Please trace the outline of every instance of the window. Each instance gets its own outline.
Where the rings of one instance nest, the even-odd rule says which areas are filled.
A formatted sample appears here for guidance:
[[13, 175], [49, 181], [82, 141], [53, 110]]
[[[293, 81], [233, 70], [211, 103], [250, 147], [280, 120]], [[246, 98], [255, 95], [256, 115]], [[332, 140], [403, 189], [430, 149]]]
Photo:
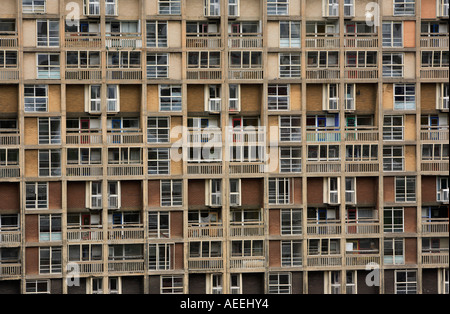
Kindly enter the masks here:
[[102, 260], [102, 244], [83, 244], [81, 245], [69, 245], [68, 250], [68, 258], [69, 262], [90, 261], [98, 261]]
[[241, 204], [241, 180], [239, 179], [231, 179], [229, 180], [230, 198], [230, 206], [240, 206]]
[[323, 0], [323, 16], [326, 17], [338, 17], [339, 15], [339, 5], [338, 0]]
[[308, 242], [308, 255], [336, 255], [340, 254], [340, 240], [338, 239], [328, 239], [324, 238], [322, 239], [309, 239]]
[[346, 178], [345, 179], [345, 202], [348, 204], [355, 204], [356, 202], [356, 177], [348, 177]]
[[101, 164], [102, 160], [101, 159], [101, 148], [67, 148], [67, 165], [88, 165]]
[[26, 182], [26, 209], [48, 209], [48, 182]]
[[100, 0], [84, 0], [83, 3], [84, 15], [99, 15], [100, 13]]
[[442, 294], [449, 294], [449, 269], [448, 268], [440, 270], [440, 278], [439, 282], [440, 292]]
[[241, 0], [228, 0], [228, 15], [231, 16], [239, 16], [239, 1]]
[[441, 17], [448, 17], [449, 15], [449, 0], [438, 0], [438, 16]]
[[229, 67], [232, 68], [258, 68], [258, 69], [262, 67], [262, 52], [258, 51], [231, 51], [229, 54]]
[[395, 177], [395, 201], [398, 202], [415, 202], [416, 200], [416, 178], [414, 177], [410, 177], [404, 176], [406, 177]]
[[384, 146], [383, 149], [383, 171], [404, 171], [404, 147], [402, 146]]
[[[121, 202], [120, 181], [108, 181], [107, 184], [107, 193], [108, 209], [119, 209], [121, 206]], [[124, 213], [123, 215], [119, 214], [114, 215], [113, 218], [113, 224], [122, 224], [127, 223], [122, 221], [121, 220], [123, 216], [127, 217], [132, 217], [135, 215], [132, 213]], [[134, 222], [139, 223], [139, 219]], [[119, 221], [115, 221], [116, 218]]]
[[37, 47], [59, 47], [59, 21], [55, 20], [56, 21], [48, 20], [37, 20]]
[[323, 110], [330, 111], [334, 111], [339, 110], [339, 85], [337, 84], [323, 84]]
[[354, 145], [346, 145], [346, 161], [352, 161], [350, 162], [361, 161], [374, 161], [378, 160], [378, 145], [374, 144], [367, 144], [359, 145], [361, 144], [356, 144]]
[[50, 280], [26, 280], [25, 293], [28, 294], [50, 294]]
[[236, 112], [240, 111], [240, 85], [236, 84], [229, 84], [229, 111], [232, 112]]
[[300, 78], [301, 74], [300, 66], [301, 64], [300, 53], [280, 53], [279, 56], [279, 74], [280, 78]]
[[111, 112], [119, 112], [120, 110], [120, 103], [119, 98], [120, 100], [119, 91], [120, 93], [119, 85], [107, 85], [106, 88], [106, 94], [107, 92], [106, 99], [106, 110], [108, 113]]
[[60, 79], [60, 58], [59, 54], [41, 53], [37, 53], [37, 79]]
[[39, 144], [61, 144], [61, 122], [59, 117], [48, 117], [44, 118], [38, 118], [38, 134]]
[[301, 210], [297, 209], [282, 209], [281, 212], [281, 234], [284, 235], [300, 235], [302, 232], [302, 214]]
[[153, 212], [149, 212], [149, 217], [148, 215], [149, 223], [148, 227], [149, 229], [149, 237], [152, 238], [170, 238], [170, 227], [169, 221], [170, 223], [170, 217], [169, 212], [165, 212], [161, 211], [155, 212], [151, 211]]
[[242, 274], [240, 273], [233, 273], [235, 274], [230, 274], [230, 294], [242, 294]]
[[298, 240], [292, 240], [288, 241], [284, 240], [286, 241], [281, 241], [281, 266], [284, 267], [291, 267], [302, 266], [302, 242]]
[[105, 15], [117, 15], [117, 1], [119, 0], [105, 0]]
[[39, 274], [60, 274], [62, 271], [62, 264], [61, 247], [39, 247]]
[[46, 0], [22, 0], [22, 5], [23, 13], [45, 13], [46, 11]]
[[300, 142], [301, 140], [301, 117], [299, 116], [281, 116], [279, 117], [280, 133], [280, 141], [283, 142], [293, 142], [291, 141]]
[[394, 110], [414, 110], [416, 107], [416, 88], [415, 84], [394, 84]]
[[267, 0], [267, 15], [288, 15], [289, 5], [289, 0]]
[[383, 225], [384, 231], [385, 233], [398, 232], [404, 232], [404, 209], [401, 207], [386, 207], [388, 208], [384, 208], [384, 215], [383, 213], [384, 220]]
[[384, 116], [383, 133], [383, 140], [391, 141], [398, 140], [403, 140], [404, 127], [403, 124], [403, 117], [401, 116]]
[[437, 177], [437, 189], [436, 187], [437, 193], [436, 200], [439, 202], [449, 202], [449, 181], [448, 177]]
[[56, 214], [50, 215], [39, 215], [39, 242], [54, 241], [61, 241], [62, 239], [61, 216], [62, 215]]
[[142, 161], [142, 148], [134, 147], [123, 147], [119, 148], [108, 148], [108, 164], [119, 164], [123, 165], [132, 164], [140, 164]]
[[148, 174], [170, 174], [170, 148], [148, 148]]
[[0, 50], [0, 69], [15, 68], [18, 66], [17, 51]]
[[88, 182], [87, 182], [89, 194], [87, 200], [87, 202], [86, 207], [90, 209], [98, 209], [102, 207], [102, 182], [96, 181], [90, 181]]
[[449, 65], [449, 51], [437, 50], [435, 51], [422, 51], [421, 60], [421, 66], [424, 67], [443, 67], [447, 68]]
[[207, 16], [220, 16], [220, 0], [204, 0], [204, 15]]
[[383, 22], [382, 25], [382, 46], [385, 47], [402, 47], [403, 45], [403, 37], [402, 22], [398, 22], [391, 21], [387, 22]]
[[414, 15], [415, 13], [415, 0], [394, 0], [394, 16], [396, 16], [401, 15], [399, 16], [408, 15]]
[[161, 206], [182, 206], [182, 181], [180, 180], [162, 180], [161, 183]]
[[340, 156], [339, 145], [327, 145], [323, 144], [325, 145], [309, 145], [307, 146], [308, 152], [308, 161], [336, 161], [340, 160]]
[[169, 138], [170, 126], [168, 117], [149, 117], [147, 127], [147, 143], [169, 143]]
[[383, 77], [403, 77], [404, 61], [404, 54], [402, 53], [383, 53], [382, 60], [383, 65], [382, 68]]
[[183, 276], [181, 275], [174, 275], [170, 276], [161, 276], [160, 287], [160, 293], [163, 294], [182, 294], [184, 293], [183, 282]]
[[416, 294], [417, 292], [417, 271], [413, 270], [395, 270], [395, 294]]
[[222, 242], [220, 241], [198, 241], [196, 242], [190, 242], [189, 245], [189, 257], [192, 258], [207, 258], [222, 257]]
[[300, 48], [300, 22], [294, 21], [280, 21], [280, 48]]
[[168, 26], [167, 21], [148, 21], [147, 24], [147, 47], [168, 47], [167, 30]]
[[438, 84], [438, 88], [439, 96], [437, 99], [437, 109], [444, 110], [448, 110], [449, 108], [449, 84], [447, 83], [441, 83], [443, 84]]
[[356, 67], [361, 68], [372, 67], [376, 67], [377, 65], [377, 52], [375, 51], [349, 51], [345, 52], [346, 67]]
[[449, 158], [449, 144], [422, 144], [422, 160], [448, 160]]
[[317, 68], [338, 67], [339, 65], [339, 52], [335, 51], [308, 51], [307, 54], [307, 67], [310, 68]]
[[0, 149], [0, 166], [15, 166], [19, 165], [19, 150], [17, 149]]
[[158, 14], [167, 15], [177, 15], [181, 14], [181, 0], [158, 0]]
[[61, 176], [61, 150], [39, 150], [38, 159], [39, 157], [39, 176]]
[[344, 16], [347, 17], [351, 17], [355, 16], [354, 7], [354, 0], [344, 0]]
[[182, 92], [181, 85], [159, 85], [159, 95], [160, 111], [181, 111], [182, 107]]
[[280, 172], [301, 172], [301, 147], [280, 147]]
[[290, 202], [290, 195], [291, 185], [290, 187], [291, 180], [288, 178], [269, 178], [269, 204], [289, 204]]
[[25, 112], [46, 112], [48, 103], [48, 85], [24, 85], [24, 98]]
[[140, 59], [142, 54], [138, 51], [107, 51], [107, 68], [118, 68], [122, 69], [135, 68], [141, 68], [141, 63]]
[[66, 67], [70, 69], [80, 69], [89, 68], [91, 69], [96, 68], [100, 68], [100, 51], [66, 51]]
[[357, 294], [357, 271], [347, 270], [346, 273], [346, 294]]
[[329, 294], [341, 294], [341, 271], [327, 271], [326, 273], [325, 271], [326, 278], [325, 276], [326, 284], [326, 293]]
[[268, 288], [269, 295], [270, 294], [291, 294], [291, 274], [289, 273], [269, 273]]
[[287, 84], [269, 84], [268, 87], [268, 110], [289, 110], [289, 106], [290, 100], [289, 96], [290, 92], [290, 86]]
[[263, 240], [237, 240], [239, 241], [234, 240], [236, 241], [231, 241], [231, 256], [234, 257], [255, 257], [259, 256], [261, 257], [264, 255]]
[[149, 53], [147, 56], [147, 78], [151, 79], [160, 78], [167, 78], [168, 76], [169, 64], [169, 54], [167, 53]]
[[168, 270], [173, 269], [171, 260], [174, 248], [174, 244], [164, 243], [157, 244], [149, 244], [149, 270]]

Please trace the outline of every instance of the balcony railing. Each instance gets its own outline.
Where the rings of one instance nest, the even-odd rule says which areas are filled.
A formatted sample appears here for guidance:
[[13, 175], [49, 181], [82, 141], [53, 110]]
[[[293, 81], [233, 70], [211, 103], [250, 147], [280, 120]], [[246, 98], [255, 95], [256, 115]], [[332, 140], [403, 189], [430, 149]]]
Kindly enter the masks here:
[[307, 225], [307, 234], [314, 235], [334, 235], [341, 234], [341, 229], [340, 220], [326, 220], [326, 222], [317, 221], [312, 223], [313, 222], [308, 222]]
[[67, 226], [67, 240], [74, 242], [95, 241], [103, 241], [103, 230], [101, 225], [85, 225], [83, 226]]
[[325, 267], [334, 266], [341, 266], [342, 264], [342, 256], [338, 255], [330, 255], [328, 256], [308, 256], [307, 259], [307, 266], [316, 267], [322, 267], [327, 266]]
[[6, 32], [2, 31], [0, 34], [0, 48], [14, 48], [18, 47], [18, 36], [16, 32]]
[[422, 35], [420, 39], [420, 47], [423, 48], [437, 48], [442, 49], [449, 48], [449, 35], [444, 33], [441, 34], [437, 33], [430, 33], [430, 36], [426, 36]]
[[191, 164], [187, 164], [187, 170], [188, 174], [197, 175], [209, 175], [222, 174], [222, 164], [220, 163], [195, 163]]
[[142, 258], [135, 260], [136, 259], [128, 260], [120, 260], [108, 261], [108, 271], [111, 272], [129, 273], [136, 272], [143, 272], [144, 270], [144, 260]]
[[0, 244], [15, 244], [19, 245], [21, 242], [21, 232], [18, 227], [1, 227], [0, 230]]
[[67, 129], [66, 142], [66, 144], [82, 145], [87, 144], [85, 145], [92, 144], [101, 144], [102, 142], [102, 137], [101, 130], [99, 129], [79, 130], [75, 130]]
[[265, 165], [262, 163], [248, 163], [250, 162], [244, 163], [246, 162], [240, 163], [230, 162], [229, 169], [229, 173], [232, 174], [261, 174], [265, 172]]
[[138, 144], [143, 142], [143, 134], [140, 129], [110, 129], [106, 132], [108, 132], [107, 137], [107, 143], [110, 144]]
[[21, 274], [22, 268], [21, 263], [6, 263], [4, 264], [0, 264], [0, 278], [5, 278], [9, 277], [20, 276]]
[[358, 222], [354, 220], [350, 220], [346, 222], [345, 227], [345, 233], [348, 234], [378, 234], [380, 231], [380, 226], [377, 220], [369, 221], [364, 221]]
[[111, 228], [108, 229], [108, 240], [114, 241], [127, 240], [139, 240], [144, 239], [144, 228], [142, 224], [126, 224], [124, 225], [116, 225]]
[[102, 78], [102, 73], [101, 69], [97, 68], [66, 68], [65, 77], [66, 80], [101, 80]]
[[200, 33], [192, 34], [194, 33], [190, 33], [186, 34], [186, 47], [189, 48], [222, 48], [222, 39], [220, 33]]
[[449, 255], [448, 248], [446, 249], [441, 249], [441, 251], [447, 250], [445, 251], [447, 252], [426, 253], [421, 252], [422, 260], [422, 264], [427, 265], [447, 265], [448, 267], [449, 261]]
[[13, 165], [15, 166], [0, 166], [0, 179], [3, 178], [16, 178], [20, 177], [20, 167], [17, 165]]
[[256, 144], [265, 144], [265, 135], [266, 131], [264, 127], [257, 128], [259, 127], [247, 127], [243, 128], [229, 128], [229, 141], [234, 144], [242, 143], [251, 144], [249, 143]]
[[186, 78], [192, 80], [218, 80], [222, 79], [222, 71], [218, 69], [188, 69], [186, 72]]
[[106, 47], [109, 48], [131, 48], [135, 49], [138, 48], [142, 48], [142, 38], [140, 33], [106, 33]]
[[378, 172], [379, 170], [379, 165], [378, 161], [353, 161], [351, 162], [346, 162], [345, 167], [345, 171], [348, 172]]
[[232, 49], [235, 48], [262, 48], [263, 46], [263, 39], [261, 34], [259, 33], [231, 33], [233, 34], [229, 34], [228, 43], [228, 47]]
[[344, 41], [344, 47], [351, 48], [378, 48], [378, 38], [376, 34], [369, 33], [357, 34], [351, 33], [347, 33], [343, 36], [345, 36]]
[[264, 223], [262, 222], [244, 222], [246, 223], [231, 222], [229, 232], [231, 237], [237, 237], [258, 236], [264, 236]]
[[203, 129], [190, 129], [188, 135], [188, 143], [193, 144], [219, 143], [223, 142], [222, 141], [222, 130], [218, 128], [207, 128]]
[[435, 127], [429, 126], [431, 127], [426, 127], [421, 129], [420, 134], [420, 139], [423, 141], [444, 141], [448, 142], [449, 140], [449, 130], [448, 126], [444, 127], [443, 126]]
[[367, 254], [353, 253], [349, 253], [347, 252], [345, 257], [347, 266], [362, 266], [366, 267], [369, 263], [373, 263], [380, 264], [381, 260], [381, 257], [378, 252], [374, 254]]
[[143, 165], [124, 165], [118, 164], [120, 165], [108, 165], [107, 170], [107, 175], [112, 176], [142, 176], [143, 174]]
[[223, 258], [221, 257], [207, 258], [197, 258], [189, 257], [188, 260], [188, 266], [189, 270], [216, 270], [223, 269]]
[[247, 269], [264, 268], [266, 265], [265, 258], [263, 257], [231, 257], [229, 263], [230, 261], [230, 268], [235, 269]]
[[19, 79], [19, 71], [17, 68], [13, 67], [14, 68], [1, 68], [0, 71], [0, 81], [14, 81]]
[[109, 80], [141, 80], [143, 71], [139, 68], [120, 68], [112, 69], [114, 68], [109, 68], [107, 69], [106, 78]]
[[305, 44], [306, 48], [339, 48], [340, 44], [340, 39], [333, 34], [317, 33], [311, 34], [313, 33], [308, 33], [306, 36]]
[[103, 265], [104, 265], [103, 261], [77, 261], [76, 264], [78, 265], [80, 274], [95, 274], [102, 273], [104, 268]]
[[345, 130], [345, 141], [369, 142], [375, 142], [379, 140], [378, 128], [374, 127], [359, 127], [355, 128], [351, 127], [347, 127]]
[[330, 161], [322, 161], [314, 162], [308, 161], [306, 166], [306, 172], [309, 173], [333, 173], [340, 172], [341, 170], [341, 165], [339, 161], [332, 162]]
[[308, 130], [306, 132], [306, 141], [309, 142], [339, 142], [341, 139], [341, 135], [339, 129], [339, 127], [317, 127], [319, 128], [314, 128], [312, 131]]
[[66, 176], [82, 177], [87, 176], [101, 176], [103, 173], [103, 166], [101, 165], [67, 165], [66, 170]]
[[74, 32], [72, 33], [65, 33], [65, 44], [66, 48], [99, 48], [103, 47], [100, 33]]
[[436, 161], [434, 160], [422, 160], [421, 163], [421, 171], [428, 172], [448, 172], [449, 170], [449, 160], [440, 160]]
[[423, 66], [420, 70], [420, 78], [423, 79], [449, 79], [449, 71], [448, 67], [424, 68]]
[[223, 228], [222, 223], [211, 223], [205, 224], [207, 223], [203, 224], [189, 224], [188, 227], [188, 237], [191, 238], [212, 238], [223, 237]]
[[433, 234], [440, 233], [444, 233], [448, 234], [449, 230], [449, 219], [447, 218], [436, 218], [432, 219], [422, 218], [427, 220], [422, 222], [422, 233], [428, 233]]
[[378, 69], [376, 68], [358, 68], [346, 67], [344, 71], [344, 77], [347, 79], [353, 79], [357, 80], [366, 79], [377, 79], [378, 77]]
[[233, 68], [229, 68], [228, 73], [229, 79], [234, 80], [259, 80], [263, 79], [264, 73], [263, 69], [261, 68], [250, 69], [248, 68], [238, 68], [240, 69]]
[[0, 129], [0, 146], [19, 145], [20, 143], [20, 138], [19, 131], [16, 129]]
[[340, 77], [340, 73], [339, 69], [337, 69], [333, 67], [334, 68], [307, 68], [306, 73], [306, 79], [315, 80], [320, 80], [339, 79]]

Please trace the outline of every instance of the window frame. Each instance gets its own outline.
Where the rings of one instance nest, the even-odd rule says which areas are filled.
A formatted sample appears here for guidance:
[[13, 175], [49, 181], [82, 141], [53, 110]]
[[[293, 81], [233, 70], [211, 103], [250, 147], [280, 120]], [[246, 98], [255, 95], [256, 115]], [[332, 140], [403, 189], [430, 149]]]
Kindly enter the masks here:
[[[59, 47], [60, 43], [59, 20], [43, 19], [36, 19], [36, 47]], [[43, 26], [40, 27], [40, 24], [46, 23], [45, 30], [42, 30]], [[56, 23], [56, 30], [51, 30], [51, 28], [55, 28], [55, 25], [52, 26], [52, 24]], [[44, 32], [44, 34], [40, 34], [40, 30]]]

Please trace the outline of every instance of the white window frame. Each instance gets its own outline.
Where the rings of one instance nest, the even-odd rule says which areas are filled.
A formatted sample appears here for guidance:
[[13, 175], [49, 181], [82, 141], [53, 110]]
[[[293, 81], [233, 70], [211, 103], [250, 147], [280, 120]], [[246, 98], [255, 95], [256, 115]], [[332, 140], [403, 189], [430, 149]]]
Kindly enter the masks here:
[[158, 0], [158, 14], [161, 15], [180, 15], [181, 13], [181, 0]]
[[[39, 217], [38, 225], [39, 231], [39, 242], [60, 241], [62, 240], [62, 219], [61, 214], [40, 214]], [[45, 232], [41, 231], [43, 220], [47, 220], [48, 226], [49, 231]], [[54, 229], [54, 220], [56, 220], [59, 219], [59, 231], [60, 232], [52, 230]]]
[[[46, 0], [22, 0], [22, 10], [24, 14], [46, 13]], [[24, 2], [26, 1], [27, 3]]]
[[[49, 279], [45, 280], [37, 279], [31, 280], [33, 279], [28, 279], [26, 280], [25, 291], [26, 289], [25, 294], [50, 294], [50, 281]], [[45, 289], [40, 290], [44, 287], [45, 285]]]
[[204, 16], [207, 17], [216, 17], [220, 16], [220, 12], [221, 6], [220, 0], [204, 0]]
[[443, 177], [439, 176], [435, 179], [437, 180], [436, 187], [436, 200], [439, 202], [444, 202], [448, 203], [449, 201], [449, 177]]
[[[60, 247], [39, 247], [39, 274], [61, 274], [62, 272], [62, 248]], [[48, 250], [49, 257], [49, 261], [48, 270], [42, 265], [42, 253], [44, 250]], [[54, 254], [58, 254], [58, 250], [59, 251], [60, 259], [59, 263], [54, 264], [52, 261], [53, 257]]]
[[[48, 182], [26, 182], [25, 184], [26, 204], [26, 209], [48, 209]], [[27, 190], [29, 189], [30, 188], [34, 189], [34, 198], [33, 200], [29, 199]], [[38, 193], [43, 190], [44, 190], [44, 193]], [[40, 197], [41, 194], [41, 198], [45, 197], [45, 199], [39, 199]]]
[[[382, 44], [383, 48], [402, 48], [403, 46], [404, 29], [402, 21], [383, 21], [382, 26]], [[401, 36], [400, 38], [396, 37], [394, 39], [394, 25], [400, 25]]]
[[50, 145], [54, 145], [61, 144], [61, 121], [60, 117], [38, 117], [38, 141], [39, 145], [44, 144]]
[[[58, 53], [36, 53], [36, 57], [37, 79], [60, 79], [60, 54]], [[48, 60], [46, 60], [48, 64], [40, 65], [39, 62], [40, 57], [43, 57], [47, 59]], [[52, 62], [52, 57], [54, 57], [56, 56], [58, 57], [57, 64], [52, 64], [54, 60]]]
[[[446, 144], [437, 143], [433, 144], [422, 144], [421, 151], [421, 156], [422, 160], [449, 160], [448, 151], [449, 153], [449, 144]], [[423, 149], [428, 148], [429, 152], [429, 156], [424, 154], [425, 150]]]
[[416, 110], [416, 84], [412, 84], [394, 84], [393, 88], [394, 90], [393, 96], [394, 110]]
[[[146, 22], [146, 32], [147, 48], [161, 48], [168, 47], [168, 21], [150, 20]], [[150, 27], [156, 28], [154, 34], [150, 32]]]
[[301, 163], [301, 147], [296, 146], [294, 147], [286, 147], [284, 146], [279, 148], [279, 173], [300, 173], [302, 169], [301, 168], [302, 164]]
[[355, 110], [356, 96], [356, 84], [345, 83], [345, 111], [351, 111]]
[[[147, 128], [147, 143], [169, 143], [170, 141], [170, 118], [168, 117], [148, 117]], [[167, 126], [164, 127], [160, 126], [160, 122], [164, 122]], [[155, 124], [155, 127], [151, 126], [151, 124]]]
[[240, 13], [240, 0], [228, 0], [228, 16], [233, 17], [239, 17]]
[[118, 5], [117, 1], [119, 0], [105, 0], [105, 15], [108, 16], [114, 16], [118, 15]]
[[411, 16], [415, 15], [415, 0], [393, 0], [393, 8], [394, 16]]
[[[148, 175], [169, 175], [171, 170], [170, 148], [148, 148]], [[156, 159], [151, 157], [152, 153], [156, 153], [155, 154]]]
[[[163, 275], [161, 276], [160, 277], [160, 293], [163, 294], [184, 294], [184, 279], [183, 275]], [[170, 282], [170, 285], [166, 284]]]
[[[230, 183], [230, 193], [229, 191], [230, 197], [230, 206], [240, 206], [241, 204], [241, 179], [237, 178], [239, 179], [229, 179]], [[232, 187], [232, 181], [235, 188], [234, 190]]]
[[[171, 230], [171, 221], [170, 216], [171, 216], [169, 211], [149, 211], [148, 216], [148, 220], [149, 228], [148, 226], [149, 234], [149, 238], [163, 238], [165, 239], [170, 238]], [[167, 223], [167, 228], [162, 228], [162, 222], [163, 218]], [[155, 226], [156, 227], [151, 227], [151, 223]]]
[[339, 17], [339, 0], [323, 0], [323, 17]]
[[[280, 21], [279, 24], [280, 34], [279, 47], [282, 48], [300, 48], [301, 46], [301, 37], [300, 22], [298, 21]], [[297, 37], [293, 38], [293, 32], [296, 28], [298, 33], [298, 39]], [[282, 32], [282, 28], [287, 30], [287, 34]], [[287, 25], [284, 28], [283, 25]], [[293, 27], [296, 25], [297, 27]]]
[[346, 150], [346, 161], [352, 162], [363, 161], [377, 161], [378, 159], [378, 145], [376, 144], [347, 144], [345, 148]]
[[[280, 130], [279, 139], [280, 142], [300, 142], [301, 140], [301, 116], [279, 116], [279, 126]], [[294, 120], [298, 122], [298, 124], [294, 125], [293, 124]]]
[[438, 1], [437, 6], [437, 16], [440, 17], [448, 17], [449, 15], [449, 0], [436, 0]]
[[[182, 86], [180, 85], [159, 85], [159, 111], [162, 112], [174, 112], [172, 111], [180, 112], [182, 109]], [[163, 90], [167, 90], [169, 93], [169, 95], [165, 96], [162, 95]], [[179, 89], [180, 90], [179, 95], [175, 93], [175, 89]]]
[[[412, 202], [412, 203], [416, 202], [416, 189], [417, 191], [416, 182], [416, 177], [412, 176], [397, 176], [399, 177], [395, 177], [395, 189], [394, 187], [395, 195], [395, 202], [404, 203], [408, 202]], [[403, 183], [404, 185], [403, 190], [399, 195], [397, 188], [400, 182], [398, 181], [404, 181]], [[413, 182], [414, 186], [412, 190], [408, 187], [408, 183], [410, 183]]]
[[0, 49], [0, 60], [3, 60], [0, 64], [0, 69], [6, 69], [4, 70], [18, 68], [18, 55], [17, 51]]
[[[241, 91], [240, 90], [240, 84], [229, 84], [229, 98], [228, 109], [230, 113], [233, 112], [239, 112], [241, 107], [240, 98]], [[234, 91], [231, 90], [234, 89]]]
[[[183, 184], [182, 180], [161, 180], [160, 183], [160, 202], [161, 202], [160, 206], [163, 207], [178, 206], [182, 206], [183, 204]], [[175, 185], [179, 185], [180, 193], [180, 195], [174, 195], [174, 189]], [[167, 186], [171, 189], [168, 191], [164, 191], [164, 190]], [[165, 195], [165, 194], [169, 194], [170, 195]]]
[[[36, 47], [59, 47], [60, 38], [59, 29], [59, 20], [53, 20], [47, 19], [43, 20], [39, 19], [40, 20], [36, 20]], [[41, 29], [40, 24], [46, 24], [45, 29], [43, 34], [39, 34]]]
[[301, 54], [299, 53], [279, 53], [279, 77], [282, 78], [300, 78], [301, 76]]
[[[383, 77], [387, 78], [402, 77], [404, 76], [404, 53], [383, 53], [382, 60], [382, 73]], [[401, 63], [400, 64], [396, 63], [393, 62], [394, 58], [395, 57], [400, 57], [401, 61]]]
[[91, 209], [98, 209], [102, 208], [102, 202], [103, 204], [102, 195], [102, 182], [100, 181], [89, 181], [87, 182], [86, 183], [86, 208]]
[[[24, 112], [48, 112], [48, 85], [24, 85], [24, 107], [25, 105]], [[37, 94], [39, 91], [45, 95], [39, 97]], [[32, 93], [29, 92], [32, 91]]]
[[[121, 182], [119, 181], [108, 181], [107, 184], [107, 191], [108, 209], [120, 209], [121, 207]], [[114, 191], [115, 189], [115, 193], [113, 193]]]
[[[268, 287], [267, 289], [269, 294], [291, 294], [292, 292], [292, 276], [290, 272], [286, 272], [284, 273], [269, 273], [267, 283], [268, 281]], [[284, 279], [280, 278], [282, 277], [286, 277]], [[283, 283], [283, 282], [287, 282], [288, 283]]]
[[344, 17], [354, 17], [355, 15], [355, 5], [354, 0], [344, 0]]
[[405, 159], [404, 150], [404, 146], [390, 145], [387, 145], [383, 146], [383, 171], [404, 171]]
[[169, 53], [148, 53], [147, 56], [147, 78], [149, 79], [153, 79], [168, 78], [169, 72]]
[[[61, 158], [62, 157], [61, 150], [57, 149], [52, 149], [48, 150], [39, 150], [38, 153], [38, 167], [39, 177], [56, 177], [61, 176], [62, 161]], [[48, 167], [42, 167], [40, 163], [46, 161], [42, 159], [45, 155], [46, 153], [48, 156]], [[56, 156], [59, 160], [59, 164], [56, 164], [58, 161], [54, 161]], [[46, 171], [48, 171], [48, 174], [46, 174]]]
[[149, 270], [159, 270], [157, 271], [165, 270], [169, 270], [173, 269], [173, 260], [172, 262], [174, 251], [174, 243], [150, 243], [148, 246], [148, 251], [149, 249], [148, 256], [149, 260], [148, 264]]
[[339, 84], [338, 84], [332, 83], [334, 84], [323, 84], [323, 99], [322, 104], [324, 112], [325, 111], [338, 111], [339, 109]]
[[100, 0], [84, 0], [83, 3], [83, 11], [84, 15], [88, 16], [92, 15], [97, 16], [95, 15], [100, 15]]
[[302, 245], [303, 245], [301, 240], [280, 240], [281, 258], [281, 267], [298, 267], [302, 266]]
[[356, 204], [357, 202], [357, 193], [356, 188], [357, 186], [356, 177], [346, 177], [345, 180], [345, 203], [348, 204]]
[[302, 209], [280, 209], [280, 226], [281, 230], [280, 231], [282, 236], [301, 235], [302, 233]]
[[[395, 294], [417, 294], [418, 287], [417, 270], [413, 270], [410, 269], [406, 270], [396, 270], [394, 271], [395, 291], [394, 289]], [[400, 274], [403, 273], [406, 279], [406, 281], [399, 281], [399, 274]], [[414, 274], [415, 278], [413, 281], [414, 277], [412, 280], [408, 278], [410, 274]]]
[[[292, 182], [291, 178], [269, 178], [268, 186], [269, 192], [268, 191], [269, 197], [269, 204], [274, 205], [291, 204], [292, 197], [291, 196], [291, 191], [293, 182]], [[283, 187], [283, 191], [280, 191], [280, 183]], [[270, 187], [275, 183], [275, 186]]]
[[[393, 233], [404, 232], [404, 222], [405, 224], [404, 215], [404, 208], [402, 207], [385, 207], [383, 210], [383, 232], [386, 233]], [[397, 219], [401, 219], [401, 224], [395, 223]], [[386, 214], [389, 212], [389, 215]], [[389, 219], [389, 222], [386, 220]]]
[[339, 177], [326, 177], [328, 178], [323, 178], [324, 188], [324, 196], [323, 194], [324, 203], [329, 204], [339, 204], [341, 203], [340, 194], [341, 183], [341, 178]]
[[[404, 139], [404, 117], [402, 116], [389, 115], [385, 115], [383, 121], [383, 140], [386, 141], [403, 141]], [[401, 120], [401, 125], [393, 125], [394, 122], [400, 118]], [[390, 124], [385, 124], [388, 122]]]
[[449, 83], [439, 83], [441, 84], [437, 84], [437, 96], [436, 109], [443, 110], [449, 110]]
[[288, 15], [289, 13], [289, 0], [267, 0], [267, 14], [268, 16], [279, 15]]
[[106, 109], [107, 113], [116, 113], [120, 111], [120, 85], [115, 84], [113, 85], [110, 84], [106, 86]]
[[[285, 111], [290, 110], [290, 84], [268, 84], [268, 100], [267, 102], [268, 110], [279, 111]], [[280, 96], [280, 91], [285, 89], [287, 94], [281, 94]]]

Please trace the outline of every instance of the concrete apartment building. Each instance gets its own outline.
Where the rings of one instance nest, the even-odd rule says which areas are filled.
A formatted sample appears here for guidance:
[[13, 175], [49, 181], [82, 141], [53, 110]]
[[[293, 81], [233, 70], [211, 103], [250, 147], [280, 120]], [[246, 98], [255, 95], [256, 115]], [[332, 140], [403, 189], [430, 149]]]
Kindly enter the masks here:
[[147, 294], [176, 293], [203, 294], [226, 293], [358, 294], [449, 293], [449, 190], [448, 181], [449, 159], [449, 69], [448, 0], [11, 0], [2, 0], [0, 16], [0, 293], [140, 293]]

